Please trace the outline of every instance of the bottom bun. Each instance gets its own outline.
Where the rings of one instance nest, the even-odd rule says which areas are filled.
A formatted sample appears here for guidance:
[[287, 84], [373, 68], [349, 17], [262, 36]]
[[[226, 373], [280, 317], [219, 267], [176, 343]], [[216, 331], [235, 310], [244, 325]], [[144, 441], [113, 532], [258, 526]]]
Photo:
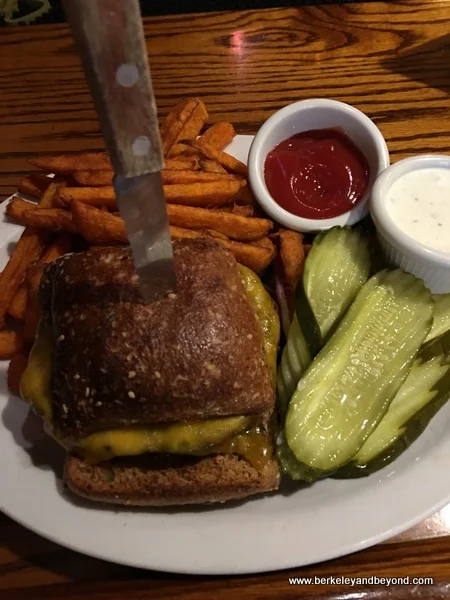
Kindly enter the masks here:
[[65, 465], [65, 481], [70, 490], [76, 494], [92, 500], [107, 503], [141, 506], [159, 506], [214, 503], [240, 499], [253, 495], [275, 490], [279, 488], [280, 475], [278, 465], [274, 457], [259, 471], [244, 459], [235, 454], [214, 455], [200, 458], [160, 455], [153, 454], [130, 458], [118, 459], [93, 466], [77, 456], [68, 455]]

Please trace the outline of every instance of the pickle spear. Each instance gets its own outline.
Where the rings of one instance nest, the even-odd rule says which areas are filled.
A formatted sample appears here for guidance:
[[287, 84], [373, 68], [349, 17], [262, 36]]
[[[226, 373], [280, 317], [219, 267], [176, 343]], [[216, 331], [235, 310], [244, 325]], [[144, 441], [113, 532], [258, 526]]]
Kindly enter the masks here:
[[298, 461], [317, 472], [318, 477], [332, 473], [352, 459], [384, 415], [401, 384], [405, 379], [418, 352], [431, 328], [433, 316], [433, 299], [422, 281], [398, 269], [391, 271], [382, 271], [373, 276], [362, 288], [336, 331], [311, 364], [295, 391], [288, 408], [285, 426], [286, 441]]
[[369, 275], [371, 261], [367, 240], [361, 233], [349, 227], [336, 227], [317, 236], [305, 262], [303, 277], [296, 294], [296, 312], [288, 334], [288, 339], [282, 355], [277, 378], [277, 400], [280, 413], [284, 417], [289, 402], [302, 375], [324, 342], [338, 324], [362, 287]]

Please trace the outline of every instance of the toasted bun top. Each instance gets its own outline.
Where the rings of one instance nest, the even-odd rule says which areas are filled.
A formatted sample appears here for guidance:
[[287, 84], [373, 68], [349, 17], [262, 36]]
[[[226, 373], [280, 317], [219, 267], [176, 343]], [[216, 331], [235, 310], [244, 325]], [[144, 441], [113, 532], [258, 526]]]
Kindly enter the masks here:
[[78, 439], [96, 431], [138, 423], [156, 423], [203, 419], [240, 414], [258, 414], [273, 408], [274, 397], [263, 348], [262, 333], [240, 279], [234, 257], [216, 243], [203, 240], [182, 240], [174, 242], [174, 255], [178, 289], [166, 299], [146, 305], [142, 303], [130, 250], [123, 248], [108, 248], [67, 255], [52, 263], [45, 271], [40, 292], [43, 316], [51, 331], [54, 348], [52, 383], [52, 410], [55, 433], [63, 439]]

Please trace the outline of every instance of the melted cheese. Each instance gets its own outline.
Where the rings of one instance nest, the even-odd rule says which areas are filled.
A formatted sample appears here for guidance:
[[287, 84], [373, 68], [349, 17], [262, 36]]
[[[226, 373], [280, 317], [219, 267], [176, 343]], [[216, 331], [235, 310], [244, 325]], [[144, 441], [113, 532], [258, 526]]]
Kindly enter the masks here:
[[[186, 423], [181, 423], [157, 426], [136, 426], [98, 432], [74, 443], [59, 441], [64, 447], [76, 451], [93, 462], [97, 462], [119, 456], [132, 456], [151, 452], [162, 453], [203, 455], [218, 453], [233, 453], [242, 455], [257, 468], [261, 468], [270, 458], [273, 451], [271, 439], [256, 427], [255, 419], [247, 416], [236, 416]], [[47, 429], [51, 430], [52, 397], [51, 388], [52, 356], [52, 344], [42, 322], [38, 329], [35, 343], [31, 352], [27, 368], [21, 379], [21, 394], [43, 418], [47, 425]], [[274, 375], [276, 370], [276, 355], [280, 331], [278, 316], [271, 299], [258, 277], [251, 270], [239, 266], [243, 282], [250, 301], [261, 324], [267, 361]]]
[[73, 449], [87, 458], [93, 457], [97, 460], [107, 460], [117, 456], [133, 456], [148, 453], [162, 453], [187, 455], [208, 452], [210, 448], [227, 442], [237, 434], [246, 430], [255, 422], [255, 418], [244, 416], [211, 419], [203, 421], [157, 425], [124, 427], [116, 430], [101, 431], [93, 434], [77, 442]]

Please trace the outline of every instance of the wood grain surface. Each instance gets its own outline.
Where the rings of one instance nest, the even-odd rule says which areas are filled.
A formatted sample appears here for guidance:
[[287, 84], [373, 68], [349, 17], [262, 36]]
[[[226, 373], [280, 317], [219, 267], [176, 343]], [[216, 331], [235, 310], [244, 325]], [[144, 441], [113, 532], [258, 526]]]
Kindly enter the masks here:
[[[406, 0], [398, 2], [341, 5], [151, 18], [144, 21], [160, 117], [184, 94], [202, 96], [214, 120], [232, 120], [238, 133], [254, 133], [267, 117], [288, 103], [305, 98], [323, 96], [350, 102], [371, 116], [386, 137], [393, 160], [420, 152], [447, 152], [450, 145], [449, 108], [450, 72], [450, 0]], [[342, 559], [302, 569], [255, 577], [223, 578], [182, 577], [143, 572], [91, 559], [49, 543], [0, 515], [0, 596], [10, 599], [42, 598], [71, 600], [82, 597], [98, 600], [173, 599], [236, 600], [321, 597], [330, 599], [449, 598], [450, 560], [450, 506], [434, 517], [392, 541]], [[3, 29], [0, 44], [0, 199], [14, 192], [20, 176], [30, 171], [27, 156], [104, 147], [89, 93], [66, 25]], [[434, 586], [379, 587], [344, 593], [345, 585], [290, 586], [288, 577], [372, 576], [384, 577], [433, 577]]]

